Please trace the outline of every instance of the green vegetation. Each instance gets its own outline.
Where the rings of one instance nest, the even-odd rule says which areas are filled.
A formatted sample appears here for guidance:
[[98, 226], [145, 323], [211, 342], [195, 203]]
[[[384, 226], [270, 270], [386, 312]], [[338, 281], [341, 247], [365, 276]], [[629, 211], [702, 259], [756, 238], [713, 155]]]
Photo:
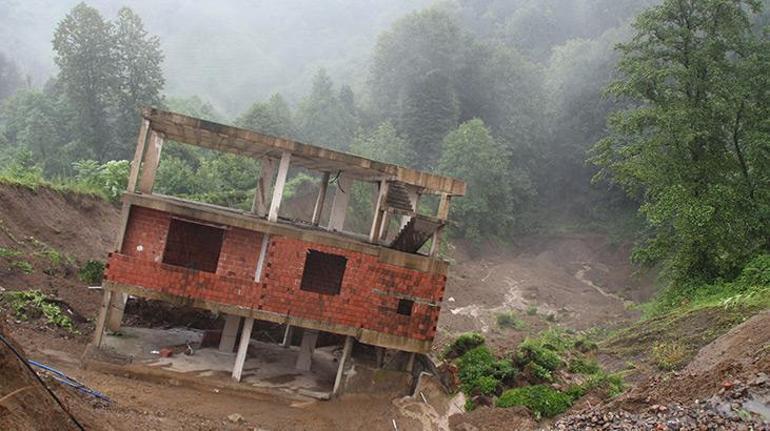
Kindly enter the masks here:
[[692, 281], [679, 286], [670, 286], [644, 307], [644, 318], [639, 322], [615, 333], [602, 343], [602, 350], [624, 357], [643, 357], [651, 364], [663, 370], [675, 369], [684, 364], [702, 347], [759, 311], [770, 308], [770, 259], [765, 255], [760, 255], [747, 264], [739, 276], [733, 281], [719, 281], [708, 283]]
[[512, 329], [520, 331], [526, 329], [526, 323], [513, 312], [512, 311], [505, 313], [501, 313], [496, 316], [497, 323], [499, 327]]
[[564, 412], [572, 405], [572, 397], [568, 394], [556, 390], [546, 385], [535, 385], [518, 388], [514, 388], [506, 391], [497, 399], [496, 407], [503, 407], [524, 406], [534, 413], [537, 418], [546, 417], [552, 417]]
[[467, 394], [474, 395], [494, 395], [502, 384], [506, 382], [510, 382], [516, 374], [516, 370], [510, 360], [505, 359], [499, 360], [484, 346], [478, 346], [464, 353], [458, 361], [459, 377], [461, 381], [461, 390]]
[[[483, 344], [466, 351], [457, 360], [460, 389], [471, 397], [479, 395], [490, 397], [498, 396], [496, 403], [497, 407], [525, 406], [538, 417], [551, 417], [564, 411], [585, 394], [596, 390], [605, 397], [614, 397], [622, 393], [624, 386], [621, 374], [609, 374], [602, 370], [595, 358], [586, 355], [585, 346], [595, 344], [590, 335], [585, 333], [577, 334], [551, 328], [523, 341], [510, 358], [497, 359]], [[568, 382], [579, 382], [569, 384], [563, 392], [548, 385], [552, 383], [566, 384], [563, 380], [568, 373], [574, 375]], [[466, 335], [460, 345], [467, 345], [470, 337]], [[474, 408], [473, 400], [469, 397], [468, 408]], [[473, 336], [474, 342], [481, 341]]]
[[96, 260], [89, 260], [79, 269], [78, 274], [80, 280], [91, 285], [98, 285], [102, 282], [104, 275], [105, 266], [104, 262]]
[[732, 279], [751, 258], [768, 251], [770, 234], [770, 174], [770, 160], [765, 153], [770, 134], [766, 121], [770, 108], [770, 97], [764, 90], [770, 83], [770, 42], [753, 22], [763, 3], [753, 0], [726, 1], [718, 0], [694, 2], [687, 7], [674, 0], [667, 0], [641, 13], [634, 22], [635, 36], [628, 42], [620, 45], [619, 75], [623, 77], [608, 88], [613, 95], [633, 102], [628, 109], [617, 112], [610, 117], [611, 134], [594, 147], [593, 160], [601, 169], [597, 178], [608, 178], [641, 202], [640, 211], [646, 218], [649, 233], [633, 256], [638, 262], [650, 264], [663, 263], [675, 289], [686, 289], [689, 282], [708, 283], [721, 278]]
[[450, 359], [459, 357], [461, 356], [470, 350], [485, 344], [485, 339], [481, 334], [473, 332], [461, 334], [452, 343], [445, 348], [443, 356]]
[[654, 362], [660, 370], [668, 371], [676, 369], [685, 364], [688, 357], [688, 351], [684, 345], [675, 341], [665, 341], [663, 342], [659, 342], [653, 345], [651, 356]]
[[2, 298], [9, 306], [17, 318], [24, 320], [35, 318], [42, 316], [46, 319], [48, 323], [65, 329], [71, 332], [77, 332], [75, 327], [71, 318], [64, 313], [58, 303], [48, 297], [38, 290], [33, 290], [29, 291], [22, 291], [4, 292]]
[[25, 260], [15, 260], [10, 264], [11, 269], [15, 269], [20, 271], [24, 273], [25, 274], [31, 274], [34, 270], [34, 269], [33, 265], [29, 262]]
[[534, 316], [538, 314], [538, 307], [534, 305], [532, 305], [527, 308], [527, 315], [532, 316]]

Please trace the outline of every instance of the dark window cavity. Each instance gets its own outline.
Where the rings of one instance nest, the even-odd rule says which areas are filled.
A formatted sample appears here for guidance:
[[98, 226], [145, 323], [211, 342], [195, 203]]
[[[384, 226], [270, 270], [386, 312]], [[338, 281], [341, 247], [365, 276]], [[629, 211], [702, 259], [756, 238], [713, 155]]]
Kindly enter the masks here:
[[168, 264], [206, 272], [216, 272], [224, 235], [224, 229], [176, 219], [171, 219], [162, 262]]
[[339, 295], [347, 261], [346, 257], [308, 249], [300, 288], [301, 290], [330, 295]]
[[397, 313], [401, 315], [410, 316], [411, 316], [414, 302], [413, 300], [404, 299], [400, 299], [398, 303]]

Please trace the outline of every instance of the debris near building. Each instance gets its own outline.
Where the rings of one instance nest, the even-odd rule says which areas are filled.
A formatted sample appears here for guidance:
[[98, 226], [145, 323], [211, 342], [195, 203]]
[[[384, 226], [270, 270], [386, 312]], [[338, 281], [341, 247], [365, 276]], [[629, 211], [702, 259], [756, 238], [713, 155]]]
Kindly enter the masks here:
[[[103, 300], [94, 337], [95, 347], [101, 347], [106, 330], [119, 331], [128, 295], [205, 309], [227, 315], [218, 349], [230, 353], [238, 346], [232, 370], [233, 379], [241, 381], [254, 319], [286, 325], [284, 344], [289, 345], [295, 328], [303, 330], [296, 368], [309, 371], [319, 331], [346, 336], [333, 391], [337, 393], [354, 341], [376, 347], [379, 359], [386, 348], [411, 354], [405, 367], [412, 368], [415, 353], [427, 353], [431, 349], [444, 292], [448, 264], [437, 255], [452, 198], [464, 195], [466, 184], [455, 179], [370, 160], [344, 153], [147, 107], [143, 112], [143, 121], [130, 174], [115, 247], [108, 260]], [[163, 144], [167, 140], [258, 159], [262, 162], [252, 209], [248, 212], [152, 193]], [[288, 173], [293, 166], [320, 174], [316, 205], [309, 221], [281, 217], [281, 204]], [[377, 184], [371, 227], [368, 236], [345, 231], [346, 215], [355, 180]], [[421, 196], [436, 194], [439, 199], [435, 214], [421, 214], [418, 205]], [[330, 208], [325, 208], [328, 192], [333, 194]]]

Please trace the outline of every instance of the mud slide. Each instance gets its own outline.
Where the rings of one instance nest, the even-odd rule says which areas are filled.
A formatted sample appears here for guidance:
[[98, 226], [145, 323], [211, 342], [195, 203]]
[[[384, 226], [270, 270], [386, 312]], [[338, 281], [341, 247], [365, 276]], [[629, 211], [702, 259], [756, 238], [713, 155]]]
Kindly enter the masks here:
[[[565, 327], [584, 329], [599, 325], [614, 325], [635, 317], [635, 313], [629, 310], [628, 304], [650, 297], [653, 287], [650, 278], [636, 278], [629, 263], [630, 245], [615, 246], [604, 236], [596, 234], [574, 234], [545, 238], [529, 238], [512, 250], [493, 250], [477, 257], [466, 256], [458, 249], [458, 262], [452, 267], [445, 296], [445, 302], [439, 322], [439, 345], [461, 332], [478, 331], [484, 334], [494, 347], [504, 350], [517, 344], [527, 332], [537, 331], [555, 322]], [[502, 330], [497, 323], [497, 314], [512, 312], [523, 323], [518, 331]]]

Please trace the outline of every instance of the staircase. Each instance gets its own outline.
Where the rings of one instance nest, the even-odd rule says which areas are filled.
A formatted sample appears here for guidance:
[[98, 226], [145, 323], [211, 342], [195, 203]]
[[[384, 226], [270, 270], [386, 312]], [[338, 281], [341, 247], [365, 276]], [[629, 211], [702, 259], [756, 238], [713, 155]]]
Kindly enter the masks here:
[[446, 223], [433, 217], [418, 214], [414, 214], [407, 224], [403, 227], [394, 240], [390, 243], [389, 248], [410, 253], [416, 253], [434, 234], [438, 230]]

